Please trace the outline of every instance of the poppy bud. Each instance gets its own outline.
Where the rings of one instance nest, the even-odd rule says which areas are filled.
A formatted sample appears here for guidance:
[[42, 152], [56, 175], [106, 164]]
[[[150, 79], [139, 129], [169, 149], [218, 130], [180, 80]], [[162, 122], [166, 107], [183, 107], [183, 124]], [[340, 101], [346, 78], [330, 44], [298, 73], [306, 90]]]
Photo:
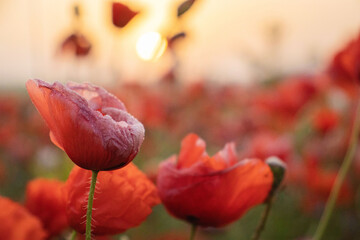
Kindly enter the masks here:
[[279, 187], [281, 184], [281, 183], [285, 176], [286, 170], [286, 164], [277, 157], [272, 157], [274, 156], [267, 158], [265, 161], [267, 165], [269, 165], [273, 175], [273, 182], [271, 190], [269, 194], [268, 199], [272, 196]]

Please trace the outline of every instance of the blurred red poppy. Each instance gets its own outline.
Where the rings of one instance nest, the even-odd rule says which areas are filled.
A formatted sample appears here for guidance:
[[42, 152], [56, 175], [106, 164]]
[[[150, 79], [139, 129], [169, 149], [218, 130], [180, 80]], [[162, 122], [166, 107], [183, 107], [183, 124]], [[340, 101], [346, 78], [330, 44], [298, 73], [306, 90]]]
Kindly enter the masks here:
[[130, 162], [137, 154], [144, 138], [144, 127], [140, 122], [127, 112], [123, 103], [114, 96], [102, 88], [89, 84], [82, 84], [70, 83], [65, 86], [60, 83], [49, 84], [40, 80], [28, 80], [26, 86], [32, 101], [46, 122], [50, 129], [50, 135], [52, 142], [65, 151], [72, 161], [79, 166], [86, 169], [99, 171], [102, 170], [113, 170], [124, 166]]
[[49, 234], [49, 237], [54, 236], [60, 233], [68, 227], [67, 217], [65, 210], [65, 199], [63, 195], [62, 190], [64, 183], [57, 180], [43, 179], [36, 179], [31, 181], [27, 184], [26, 193], [26, 197], [25, 206], [33, 215], [38, 217], [41, 221], [44, 227]]
[[92, 46], [88, 39], [82, 34], [78, 33], [73, 33], [65, 39], [61, 45], [61, 52], [64, 53], [69, 53], [74, 55], [78, 57], [82, 57], [87, 56], [90, 52]]
[[[151, 208], [160, 202], [155, 185], [132, 163], [120, 170], [99, 172], [95, 191], [92, 218], [92, 234], [97, 235], [108, 235], [120, 233], [138, 225], [152, 212]], [[85, 223], [84, 218], [86, 211], [88, 191], [90, 184], [89, 180], [92, 172], [75, 166], [66, 182], [65, 191], [67, 198], [66, 210], [70, 226], [80, 233], [85, 233]]]
[[352, 88], [356, 88], [354, 83], [360, 84], [360, 32], [358, 37], [350, 42], [347, 46], [335, 55], [330, 65], [328, 70], [330, 74], [334, 79], [337, 84], [343, 87], [347, 90], [351, 90]]
[[325, 108], [323, 108], [318, 110], [318, 111], [314, 113], [314, 117], [312, 123], [314, 128], [320, 132], [320, 133], [324, 134], [332, 130], [338, 126], [339, 124], [339, 114], [335, 111], [331, 109]]
[[212, 157], [208, 156], [205, 150], [206, 143], [195, 134], [189, 134], [183, 140], [178, 159], [174, 155], [160, 165], [157, 182], [160, 197], [167, 210], [176, 217], [201, 226], [221, 227], [230, 223], [241, 217], [247, 210], [256, 205], [263, 203], [267, 197], [273, 182], [273, 175], [268, 165], [259, 159], [246, 159], [238, 162], [233, 143], [225, 145], [224, 149]]
[[122, 3], [118, 2], [113, 2], [112, 5], [112, 21], [114, 25], [115, 26], [121, 28], [125, 27], [139, 12], [132, 11], [130, 8]]
[[0, 196], [0, 205], [1, 209], [0, 214], [0, 239], [13, 240], [40, 240], [46, 238], [46, 233], [42, 227], [41, 223], [39, 219], [32, 215], [22, 206], [14, 202], [7, 198]]

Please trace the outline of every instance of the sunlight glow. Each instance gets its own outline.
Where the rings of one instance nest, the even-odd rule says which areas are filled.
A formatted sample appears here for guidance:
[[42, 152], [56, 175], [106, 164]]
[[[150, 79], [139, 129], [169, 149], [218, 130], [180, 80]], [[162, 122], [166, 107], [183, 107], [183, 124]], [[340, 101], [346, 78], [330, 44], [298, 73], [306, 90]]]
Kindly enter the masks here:
[[137, 41], [136, 46], [136, 50], [137, 54], [142, 60], [149, 61], [156, 61], [164, 52], [166, 48], [167, 44], [167, 42], [165, 38], [160, 35], [160, 33], [156, 32], [148, 32], [143, 34], [142, 34]]

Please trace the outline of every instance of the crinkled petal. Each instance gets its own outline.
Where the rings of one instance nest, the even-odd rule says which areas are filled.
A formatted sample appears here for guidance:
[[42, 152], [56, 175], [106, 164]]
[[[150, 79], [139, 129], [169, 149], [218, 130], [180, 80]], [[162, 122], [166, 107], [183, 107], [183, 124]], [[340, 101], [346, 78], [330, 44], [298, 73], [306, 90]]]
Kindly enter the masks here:
[[[99, 172], [95, 190], [92, 219], [92, 233], [96, 235], [115, 234], [123, 232], [130, 228], [137, 226], [152, 212], [151, 208], [160, 202], [156, 188], [150, 180], [133, 164], [129, 164], [127, 167], [113, 171], [109, 171]], [[65, 190], [67, 197], [67, 215], [71, 226], [81, 233], [85, 233], [85, 224], [84, 217], [86, 214], [87, 198], [91, 175], [91, 171], [82, 169], [75, 166], [70, 175], [66, 184]]]

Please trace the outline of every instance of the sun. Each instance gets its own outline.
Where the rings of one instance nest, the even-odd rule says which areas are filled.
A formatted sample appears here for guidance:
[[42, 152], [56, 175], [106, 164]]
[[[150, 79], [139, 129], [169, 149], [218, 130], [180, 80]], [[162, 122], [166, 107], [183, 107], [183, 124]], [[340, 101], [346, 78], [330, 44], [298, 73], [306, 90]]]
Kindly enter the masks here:
[[165, 38], [161, 36], [161, 34], [157, 32], [147, 32], [143, 34], [142, 34], [137, 41], [136, 46], [136, 50], [137, 54], [142, 60], [149, 61], [156, 61], [164, 52], [167, 46], [167, 42]]

